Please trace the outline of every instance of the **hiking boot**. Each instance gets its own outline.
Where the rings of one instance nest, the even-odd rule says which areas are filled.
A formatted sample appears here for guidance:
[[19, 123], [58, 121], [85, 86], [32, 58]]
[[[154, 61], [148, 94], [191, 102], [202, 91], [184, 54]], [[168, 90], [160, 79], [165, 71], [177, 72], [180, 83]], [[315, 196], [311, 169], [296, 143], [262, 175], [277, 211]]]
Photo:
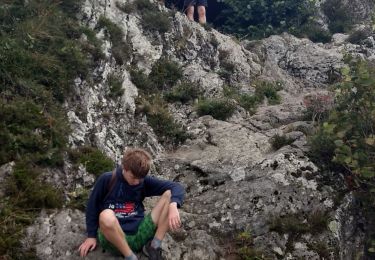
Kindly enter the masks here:
[[143, 253], [149, 258], [147, 259], [154, 260], [163, 260], [164, 258], [162, 256], [162, 249], [160, 247], [155, 249], [151, 245], [151, 241], [150, 241], [144, 246], [143, 247]]

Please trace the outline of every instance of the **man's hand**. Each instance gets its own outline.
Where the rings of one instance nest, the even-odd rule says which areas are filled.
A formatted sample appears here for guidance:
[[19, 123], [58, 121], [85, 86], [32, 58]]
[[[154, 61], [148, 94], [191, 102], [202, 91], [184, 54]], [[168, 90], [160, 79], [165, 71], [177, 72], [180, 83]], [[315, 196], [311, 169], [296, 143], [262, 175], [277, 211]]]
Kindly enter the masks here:
[[96, 248], [97, 242], [96, 238], [87, 238], [80, 246], [78, 250], [79, 250], [80, 254], [81, 257], [85, 257], [89, 252], [89, 251], [93, 251]]
[[172, 231], [175, 231], [180, 228], [181, 224], [180, 216], [179, 212], [177, 208], [177, 203], [175, 202], [171, 202], [169, 206], [169, 212], [168, 216], [169, 226]]

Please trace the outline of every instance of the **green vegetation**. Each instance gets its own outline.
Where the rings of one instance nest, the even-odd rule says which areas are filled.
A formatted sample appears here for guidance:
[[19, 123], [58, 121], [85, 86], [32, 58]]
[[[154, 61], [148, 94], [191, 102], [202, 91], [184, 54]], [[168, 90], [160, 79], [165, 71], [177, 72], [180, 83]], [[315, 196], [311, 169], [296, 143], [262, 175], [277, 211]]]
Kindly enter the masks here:
[[224, 0], [225, 6], [221, 16], [217, 20], [217, 25], [226, 32], [231, 33], [252, 39], [258, 39], [267, 37], [273, 34], [278, 34], [284, 31], [289, 31], [294, 32], [303, 27], [304, 25], [309, 23], [316, 13], [315, 1], [305, 0], [301, 1], [285, 0], [268, 1], [262, 0]]
[[77, 10], [82, 2], [69, 0], [60, 1], [54, 0], [16, 0], [14, 1], [1, 1], [0, 10], [0, 164], [14, 161], [16, 165], [13, 174], [7, 178], [5, 183], [6, 191], [5, 196], [1, 198], [0, 215], [0, 258], [9, 259], [34, 259], [33, 252], [25, 252], [21, 250], [20, 242], [23, 236], [23, 228], [33, 222], [35, 217], [41, 208], [53, 208], [60, 207], [63, 202], [62, 193], [41, 180], [39, 174], [43, 171], [42, 166], [57, 167], [62, 165], [69, 129], [67, 120], [61, 104], [71, 92], [74, 79], [78, 77], [85, 79], [90, 69], [98, 59], [103, 57], [100, 47], [101, 43], [95, 37], [95, 33], [86, 27], [82, 27], [75, 19]]
[[121, 28], [109, 19], [103, 16], [101, 16], [97, 24], [97, 29], [100, 29], [105, 28], [110, 40], [112, 44], [112, 52], [113, 56], [117, 63], [121, 65], [125, 64], [128, 59], [130, 58], [131, 52], [131, 47], [129, 43], [124, 40], [124, 34]]
[[196, 108], [198, 115], [202, 116], [205, 115], [210, 115], [214, 118], [220, 120], [225, 120], [229, 118], [234, 112], [236, 107], [235, 106], [230, 100], [226, 99], [204, 99], [199, 101]]
[[269, 225], [270, 231], [275, 231], [281, 235], [285, 234], [289, 234], [288, 240], [286, 246], [286, 251], [290, 252], [294, 250], [293, 246], [295, 242], [300, 236], [304, 234], [309, 233], [313, 235], [318, 235], [327, 230], [328, 223], [330, 219], [326, 213], [321, 211], [312, 212], [307, 216], [306, 221], [304, 216], [300, 214], [291, 214], [280, 217], [275, 217], [271, 219]]
[[280, 135], [276, 134], [270, 139], [270, 143], [271, 143], [273, 149], [276, 151], [285, 146], [292, 144], [295, 141], [291, 138], [289, 138], [283, 135]]
[[154, 65], [149, 76], [151, 81], [152, 81], [156, 88], [160, 90], [164, 90], [173, 87], [177, 82], [177, 81], [181, 79], [183, 75], [182, 70], [178, 63], [165, 58], [160, 58]]
[[63, 202], [62, 193], [51, 186], [39, 180], [40, 168], [31, 166], [28, 162], [20, 162], [15, 165], [12, 175], [6, 179], [5, 188], [5, 198], [2, 199], [0, 213], [0, 223], [2, 224], [0, 230], [0, 256], [6, 259], [26, 259], [35, 258], [32, 252], [24, 252], [20, 250], [21, 246], [21, 240], [23, 236], [23, 228], [27, 225], [32, 224], [38, 211], [43, 208], [58, 208], [62, 206]]
[[355, 30], [352, 31], [349, 36], [347, 40], [349, 42], [353, 44], [360, 44], [366, 39], [372, 35], [373, 31], [371, 28], [367, 28], [366, 26], [366, 28]]
[[176, 146], [186, 141], [189, 137], [185, 130], [185, 128], [175, 121], [173, 117], [168, 110], [167, 105], [160, 95], [154, 95], [152, 96], [148, 96], [148, 99], [141, 99], [139, 107], [142, 107], [141, 111], [147, 115], [147, 120], [149, 124], [153, 129], [159, 140], [162, 144]]
[[173, 88], [172, 90], [165, 93], [164, 97], [166, 101], [171, 102], [176, 102], [187, 103], [196, 99], [201, 95], [199, 88], [197, 85], [189, 82], [182, 82], [182, 83]]
[[158, 6], [148, 0], [136, 0], [133, 2], [129, 2], [125, 4], [116, 1], [116, 7], [122, 11], [126, 13], [131, 13], [137, 11], [141, 17], [141, 24], [143, 28], [147, 31], [154, 32], [165, 33], [169, 31], [171, 27], [171, 23], [169, 19], [168, 13], [164, 13], [160, 12]]
[[336, 102], [335, 107], [331, 110], [327, 119], [319, 127], [315, 135], [312, 136], [310, 140], [311, 147], [310, 156], [317, 164], [332, 171], [338, 171], [346, 173], [348, 182], [348, 189], [354, 189], [357, 197], [361, 202], [363, 206], [363, 210], [368, 220], [367, 235], [369, 240], [368, 249], [369, 255], [372, 247], [371, 241], [375, 241], [375, 212], [374, 208], [375, 202], [375, 92], [375, 66], [361, 61], [349, 61], [349, 67], [343, 70], [343, 81], [334, 86], [336, 94]]
[[89, 173], [93, 174], [97, 177], [104, 172], [111, 171], [114, 167], [114, 162], [98, 149], [93, 147], [85, 146], [76, 149], [69, 152], [70, 158], [74, 163], [79, 163], [84, 165]]
[[224, 86], [223, 89], [223, 93], [226, 98], [233, 99], [237, 101], [239, 105], [249, 112], [250, 114], [254, 114], [259, 104], [263, 103], [266, 97], [268, 102], [271, 105], [280, 104], [281, 98], [277, 92], [282, 89], [282, 83], [280, 82], [273, 83], [264, 81], [258, 81], [254, 83], [255, 90], [255, 94], [245, 93], [240, 93], [236, 87]]
[[116, 98], [121, 96], [124, 94], [124, 90], [122, 87], [122, 79], [118, 76], [114, 74], [111, 74], [108, 76], [107, 83], [109, 87], [109, 92], [108, 96], [111, 98]]
[[237, 249], [236, 252], [240, 260], [260, 260], [265, 259], [264, 253], [261, 251], [254, 248], [254, 241], [250, 232], [245, 231], [241, 233], [236, 237], [235, 241]]
[[85, 211], [89, 197], [90, 193], [90, 189], [80, 188], [75, 191], [69, 194], [69, 196], [71, 199], [68, 205], [70, 208], [77, 209], [84, 211]]
[[145, 93], [149, 94], [171, 89], [182, 77], [182, 70], [178, 63], [170, 60], [166, 58], [160, 58], [153, 66], [148, 77], [142, 70], [131, 70], [131, 79], [134, 84]]
[[324, 13], [328, 18], [329, 22], [328, 26], [331, 33], [341, 33], [348, 32], [351, 30], [354, 23], [353, 17], [350, 11], [348, 4], [344, 4], [341, 0], [326, 0], [322, 5], [322, 9]]

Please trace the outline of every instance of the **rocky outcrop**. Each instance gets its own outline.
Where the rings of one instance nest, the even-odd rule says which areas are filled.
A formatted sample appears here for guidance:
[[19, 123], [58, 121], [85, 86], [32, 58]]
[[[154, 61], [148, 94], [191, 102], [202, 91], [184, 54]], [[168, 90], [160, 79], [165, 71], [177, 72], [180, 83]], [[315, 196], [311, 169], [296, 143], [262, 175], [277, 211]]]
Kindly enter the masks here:
[[[69, 138], [72, 147], [90, 144], [97, 146], [110, 157], [119, 159], [124, 148], [130, 146], [146, 147], [155, 157], [156, 168], [152, 174], [182, 182], [187, 192], [186, 201], [181, 213], [183, 227], [181, 231], [168, 235], [163, 247], [167, 259], [215, 259], [226, 258], [230, 247], [235, 246], [235, 237], [243, 231], [251, 233], [254, 247], [265, 252], [271, 259], [317, 259], [327, 255], [332, 259], [349, 259], [361, 252], [363, 243], [363, 231], [354, 228], [359, 218], [354, 214], [355, 203], [349, 193], [343, 200], [338, 200], [334, 189], [323, 182], [321, 172], [308, 158], [305, 153], [308, 149], [305, 133], [313, 127], [307, 122], [302, 122], [304, 108], [303, 96], [325, 90], [328, 85], [340, 77], [340, 69], [344, 66], [343, 57], [347, 51], [369, 59], [373, 56], [374, 46], [362, 46], [350, 44], [338, 40], [328, 44], [315, 44], [306, 39], [299, 39], [288, 34], [270, 37], [261, 41], [240, 43], [212, 29], [207, 30], [198, 24], [190, 22], [180, 13], [174, 13], [170, 18], [172, 26], [170, 31], [164, 34], [146, 32], [141, 25], [141, 17], [135, 13], [125, 13], [118, 8], [114, 0], [86, 0], [82, 9], [82, 22], [94, 28], [100, 16], [104, 15], [124, 29], [124, 41], [130, 44], [133, 53], [125, 65], [116, 64], [111, 51], [111, 44], [100, 31], [97, 36], [103, 39], [106, 58], [98, 64], [93, 74], [93, 82], [77, 79], [75, 83], [76, 94], [65, 103], [73, 132]], [[252, 84], [257, 79], [282, 82], [282, 104], [270, 106], [264, 104], [251, 116], [239, 107], [232, 117], [225, 121], [214, 120], [211, 116], [198, 117], [192, 105], [170, 104], [170, 110], [179, 121], [184, 123], [191, 138], [183, 145], [172, 151], [165, 150], [148, 124], [145, 116], [136, 113], [137, 87], [130, 81], [129, 70], [135, 66], [149, 72], [153, 64], [162, 56], [167, 56], [181, 64], [186, 79], [199, 85], [207, 97], [221, 97], [224, 84], [240, 87], [243, 92], [254, 92]], [[40, 259], [78, 259], [77, 247], [84, 238], [84, 213], [77, 210], [64, 209], [51, 212], [43, 212], [32, 227], [28, 228], [25, 246], [34, 246]], [[63, 171], [49, 182], [62, 183], [66, 194], [83, 187], [90, 188], [93, 184], [94, 178], [81, 166], [78, 172], [67, 162]], [[280, 231], [275, 223], [293, 217], [308, 227], [301, 235], [295, 236], [289, 231]], [[107, 80], [111, 72], [121, 76], [124, 94], [116, 99], [109, 98]], [[271, 147], [270, 140], [276, 134], [284, 134], [293, 139], [292, 143], [276, 151]], [[219, 71], [226, 64], [232, 64], [234, 69], [229, 78], [221, 77]], [[110, 257], [99, 249], [89, 255], [88, 259], [102, 259]], [[314, 216], [329, 226], [322, 229], [309, 223]], [[318, 241], [327, 246], [323, 249], [315, 246]], [[149, 210], [156, 201], [152, 200], [147, 203]], [[167, 11], [164, 7], [158, 6], [163, 13]]]

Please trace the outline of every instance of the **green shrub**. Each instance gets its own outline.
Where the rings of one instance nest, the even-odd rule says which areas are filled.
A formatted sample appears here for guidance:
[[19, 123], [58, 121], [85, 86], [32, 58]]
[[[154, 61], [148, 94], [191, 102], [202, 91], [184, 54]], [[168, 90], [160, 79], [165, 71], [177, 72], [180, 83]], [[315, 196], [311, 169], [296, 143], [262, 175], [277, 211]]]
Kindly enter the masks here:
[[140, 101], [142, 103], [143, 111], [147, 116], [148, 124], [152, 127], [160, 142], [165, 145], [169, 145], [176, 146], [186, 141], [190, 137], [186, 132], [185, 128], [175, 121], [173, 117], [169, 112], [164, 101], [160, 96], [156, 95], [157, 96], [149, 96], [148, 99], [144, 99]]
[[21, 242], [23, 235], [23, 229], [27, 226], [32, 224], [38, 211], [43, 208], [60, 208], [63, 203], [63, 193], [46, 183], [41, 182], [38, 177], [41, 169], [35, 168], [25, 161], [21, 163], [18, 161], [13, 169], [12, 175], [5, 180], [5, 198], [1, 199], [0, 222], [2, 225], [0, 229], [0, 257], [10, 257], [10, 259], [36, 259], [34, 253], [21, 250]]
[[202, 116], [205, 115], [210, 115], [216, 119], [221, 120], [225, 120], [230, 117], [234, 113], [236, 106], [228, 100], [226, 99], [206, 99], [204, 100], [200, 100], [198, 104], [197, 105], [197, 111], [198, 115]]
[[[330, 111], [328, 119], [319, 127], [315, 135], [312, 136], [310, 141], [311, 147], [310, 155], [312, 160], [323, 167], [346, 174], [348, 188], [356, 190], [355, 195], [362, 205], [362, 211], [368, 222], [367, 230], [370, 230], [366, 233], [368, 241], [375, 240], [375, 220], [375, 211], [373, 206], [375, 202], [375, 193], [373, 188], [375, 184], [375, 87], [375, 66], [362, 61], [349, 61], [350, 67], [343, 70], [343, 81], [335, 86], [336, 94], [336, 106]], [[366, 245], [368, 249], [372, 248], [371, 245]]]
[[165, 13], [160, 13], [156, 8], [158, 7], [153, 7], [153, 9], [146, 11], [142, 14], [142, 25], [145, 30], [152, 31], [152, 32], [156, 31], [160, 33], [165, 33], [169, 31], [171, 27], [171, 23], [168, 16], [165, 15]]
[[265, 81], [259, 81], [257, 82], [256, 83], [256, 89], [255, 94], [261, 101], [265, 98], [267, 98], [269, 104], [271, 105], [275, 105], [280, 103], [281, 99], [277, 92], [278, 91], [282, 89], [282, 85], [279, 81], [275, 84]]
[[135, 0], [134, 2], [130, 3], [123, 4], [116, 2], [117, 7], [124, 12], [129, 13], [136, 11], [138, 11], [141, 17], [141, 24], [144, 29], [151, 32], [155, 32], [164, 33], [169, 31], [171, 27], [171, 22], [170, 22], [168, 13], [160, 12], [157, 5], [153, 3], [148, 0]]
[[332, 37], [332, 33], [328, 30], [324, 29], [321, 25], [311, 21], [307, 23], [303, 26], [298, 28], [291, 29], [291, 33], [298, 37], [305, 37], [316, 43], [319, 42], [326, 43], [330, 42]]
[[115, 3], [117, 8], [126, 13], [131, 13], [135, 11], [136, 10], [136, 6], [134, 2], [120, 3], [122, 2], [116, 1], [116, 3]]
[[216, 25], [225, 32], [252, 39], [258, 39], [267, 37], [274, 34], [278, 34], [285, 31], [288, 31], [292, 28], [299, 28], [309, 21], [316, 13], [315, 1], [303, 0], [304, 1], [282, 0], [267, 1], [263, 0], [226, 0], [225, 3], [224, 9], [215, 21]]
[[116, 24], [109, 19], [104, 16], [100, 16], [99, 20], [98, 21], [97, 28], [100, 29], [105, 28], [109, 36], [109, 38], [112, 44], [112, 52], [113, 56], [118, 64], [122, 65], [130, 58], [131, 54], [131, 47], [129, 43], [124, 40], [124, 34], [121, 28]]
[[103, 173], [113, 170], [114, 166], [114, 162], [98, 149], [93, 147], [85, 146], [79, 148], [75, 150], [70, 150], [70, 157], [74, 163], [79, 163], [84, 165], [89, 173], [93, 174], [98, 177]]
[[124, 94], [124, 90], [122, 87], [122, 79], [118, 76], [114, 74], [111, 74], [108, 76], [107, 83], [109, 86], [109, 92], [108, 96], [111, 98], [114, 98], [122, 96]]
[[68, 205], [71, 208], [78, 209], [84, 212], [87, 206], [87, 202], [89, 198], [90, 193], [90, 189], [80, 188], [70, 194], [71, 200]]
[[278, 150], [283, 147], [289, 145], [293, 143], [295, 141], [291, 138], [289, 138], [285, 136], [276, 134], [270, 140], [270, 142], [272, 146], [275, 151]]
[[329, 21], [328, 25], [331, 33], [342, 33], [350, 31], [354, 22], [352, 18], [353, 17], [351, 13], [350, 12], [349, 6], [345, 4], [340, 0], [326, 0], [322, 5], [322, 9], [325, 15], [328, 17]]
[[144, 72], [145, 71], [141, 70], [132, 69], [131, 71], [130, 69], [131, 80], [136, 86], [138, 88], [142, 90], [147, 93], [150, 93], [156, 90], [153, 83], [149, 78]]
[[347, 40], [349, 42], [353, 44], [361, 44], [362, 41], [366, 39], [372, 35], [372, 31], [371, 28], [362, 28], [364, 29], [360, 29], [352, 31], [349, 36]]
[[264, 259], [264, 253], [261, 251], [254, 248], [254, 241], [250, 232], [244, 231], [239, 234], [234, 240], [236, 245], [236, 253], [238, 254], [239, 258], [239, 259], [248, 260], [257, 260]]
[[[65, 115], [55, 106], [51, 104], [43, 106], [38, 104], [31, 99], [13, 97], [9, 102], [0, 98], [0, 116], [2, 119], [0, 123], [0, 164], [15, 160], [29, 160], [39, 165], [57, 166], [62, 164], [62, 154], [66, 144], [69, 128], [67, 125]], [[36, 91], [35, 94], [41, 94], [39, 97], [41, 101], [46, 97], [48, 103], [48, 95], [45, 97], [41, 96], [43, 93]]]
[[177, 102], [186, 103], [193, 100], [197, 99], [200, 95], [200, 91], [199, 88], [200, 87], [195, 84], [188, 82], [183, 82], [175, 87], [164, 95], [166, 101], [171, 102]]
[[258, 96], [249, 94], [242, 94], [238, 96], [238, 101], [241, 107], [242, 107], [246, 110], [251, 114], [254, 114], [256, 111], [257, 107], [260, 102], [260, 100]]
[[143, 12], [148, 12], [146, 11], [151, 10], [157, 8], [156, 5], [155, 5], [148, 0], [135, 0], [134, 2], [134, 6], [135, 4], [137, 10], [142, 13]]
[[160, 58], [153, 66], [151, 72], [149, 76], [151, 81], [152, 81], [156, 88], [160, 90], [164, 90], [173, 87], [177, 82], [177, 81], [181, 79], [183, 75], [182, 70], [179, 64], [166, 58]]

